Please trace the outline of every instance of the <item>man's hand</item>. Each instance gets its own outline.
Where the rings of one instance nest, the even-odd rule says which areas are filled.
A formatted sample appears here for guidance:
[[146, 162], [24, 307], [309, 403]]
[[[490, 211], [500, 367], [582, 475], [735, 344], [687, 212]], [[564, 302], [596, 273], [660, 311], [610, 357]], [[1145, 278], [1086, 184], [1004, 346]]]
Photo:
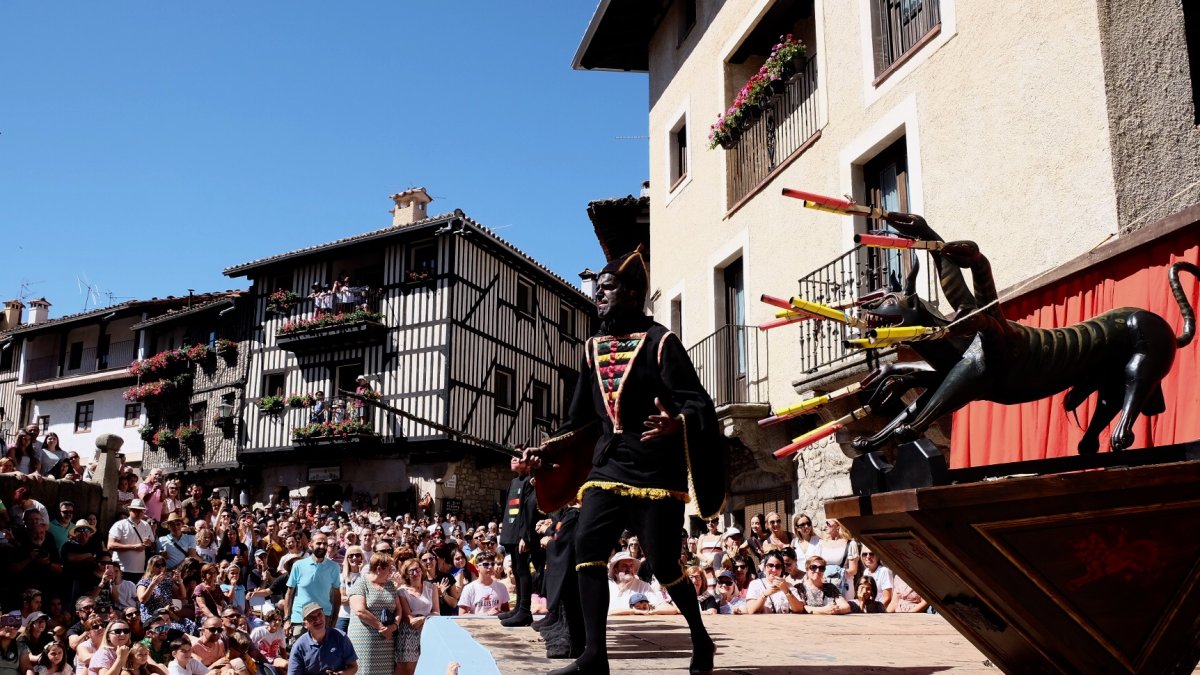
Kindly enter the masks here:
[[656, 397], [654, 402], [660, 413], [651, 416], [643, 423], [647, 430], [641, 434], [640, 440], [644, 442], [675, 434], [680, 431], [681, 425], [678, 419], [671, 416], [662, 404], [660, 399]]
[[[533, 469], [542, 468], [545, 449], [544, 445], [525, 448], [522, 452], [519, 461]], [[557, 465], [550, 465], [551, 468]]]
[[527, 552], [528, 548], [525, 540], [521, 539], [518, 544], [518, 553], [523, 554]]

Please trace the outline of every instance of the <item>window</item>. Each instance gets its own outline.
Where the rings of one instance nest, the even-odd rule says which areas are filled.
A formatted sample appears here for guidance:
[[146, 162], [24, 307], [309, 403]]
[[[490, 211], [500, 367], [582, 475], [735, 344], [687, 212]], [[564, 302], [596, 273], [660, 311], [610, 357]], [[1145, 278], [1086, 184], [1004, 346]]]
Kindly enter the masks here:
[[871, 0], [872, 37], [875, 55], [875, 74], [878, 79], [901, 63], [934, 35], [940, 27], [940, 13], [939, 0]]
[[286, 376], [282, 371], [277, 373], [269, 373], [264, 375], [264, 382], [262, 392], [262, 396], [282, 396], [284, 392]]
[[532, 414], [535, 422], [549, 423], [551, 414], [550, 404], [551, 396], [550, 387], [544, 383], [534, 382], [531, 387], [532, 407]]
[[579, 376], [577, 371], [572, 368], [561, 368], [559, 372], [560, 391], [561, 391], [560, 409], [565, 418], [570, 408], [570, 403], [575, 391]]
[[558, 321], [560, 333], [570, 336], [574, 334], [574, 328], [572, 318], [571, 308], [566, 303], [561, 303], [559, 309], [559, 321]]
[[99, 336], [96, 350], [97, 368], [101, 370], [108, 368], [108, 360], [111, 344], [111, 336], [106, 333]]
[[76, 407], [74, 431], [77, 433], [91, 431], [94, 411], [94, 401], [86, 401], [78, 402]]
[[496, 366], [493, 373], [493, 392], [496, 409], [511, 412], [516, 410], [516, 390], [515, 371], [501, 366]]
[[205, 424], [207, 416], [207, 402], [202, 402], [195, 404], [190, 407], [190, 423], [203, 431], [205, 428]]
[[670, 315], [669, 319], [670, 323], [669, 328], [681, 341], [683, 340], [682, 329], [682, 296], [677, 296], [670, 301]]
[[342, 396], [341, 391], [347, 391], [354, 392], [357, 386], [357, 378], [365, 373], [364, 367], [361, 361], [337, 365], [334, 369], [334, 382], [335, 390], [333, 393], [327, 392], [327, 399], [332, 398], [338, 398]]
[[437, 252], [436, 243], [431, 241], [424, 241], [410, 244], [409, 251], [408, 269], [406, 275], [407, 281], [421, 281], [429, 278], [437, 273]]
[[686, 178], [688, 171], [688, 152], [686, 119], [684, 117], [671, 132], [670, 143], [670, 190], [672, 191]]
[[[863, 165], [863, 175], [868, 203], [896, 212], [909, 212], [906, 138], [902, 137]], [[868, 287], [862, 292], [869, 292], [888, 287], [899, 288], [911, 267], [911, 258], [896, 249], [867, 248]], [[888, 232], [892, 231], [887, 222], [872, 220], [867, 225], [868, 229]]]
[[517, 284], [516, 307], [519, 313], [532, 317], [534, 313], [534, 288], [533, 283], [523, 278], [518, 278]]
[[124, 415], [124, 427], [134, 427], [139, 425], [141, 414], [141, 404], [138, 403], [125, 404]]
[[50, 422], [50, 415], [43, 415], [38, 418], [37, 422], [39, 426], [41, 434], [45, 434], [49, 430]]
[[696, 24], [697, 18], [697, 0], [683, 0], [681, 3], [681, 18], [679, 40], [680, 46]]
[[67, 370], [76, 370], [81, 369], [83, 352], [83, 342], [74, 342], [70, 345], [69, 350]]

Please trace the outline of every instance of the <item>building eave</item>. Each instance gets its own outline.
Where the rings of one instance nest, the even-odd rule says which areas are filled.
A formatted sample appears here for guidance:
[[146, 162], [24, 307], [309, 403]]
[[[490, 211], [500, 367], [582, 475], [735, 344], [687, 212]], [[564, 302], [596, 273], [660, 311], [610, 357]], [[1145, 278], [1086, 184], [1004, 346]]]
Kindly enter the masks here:
[[649, 72], [649, 43], [671, 2], [662, 0], [601, 0], [588, 26], [572, 61], [572, 68], [576, 70], [595, 70], [621, 72]]

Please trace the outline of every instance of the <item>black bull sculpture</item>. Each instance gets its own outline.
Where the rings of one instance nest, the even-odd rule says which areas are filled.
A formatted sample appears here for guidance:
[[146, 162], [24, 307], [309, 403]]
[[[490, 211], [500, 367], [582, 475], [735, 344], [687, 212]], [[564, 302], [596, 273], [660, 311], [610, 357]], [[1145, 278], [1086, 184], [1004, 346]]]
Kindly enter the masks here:
[[[901, 395], [915, 388], [925, 391], [874, 435], [854, 438], [853, 447], [864, 454], [890, 443], [914, 440], [939, 418], [977, 400], [1011, 404], [1033, 401], [1070, 389], [1063, 404], [1071, 413], [1093, 393], [1099, 392], [1099, 401], [1078, 448], [1080, 454], [1097, 452], [1100, 433], [1119, 412], [1121, 417], [1110, 434], [1112, 451], [1128, 449], [1134, 441], [1133, 425], [1138, 415], [1157, 415], [1166, 409], [1161, 382], [1171, 368], [1177, 348], [1188, 345], [1194, 337], [1195, 315], [1177, 277], [1181, 269], [1200, 277], [1200, 267], [1180, 261], [1170, 267], [1169, 283], [1184, 319], [1183, 333], [1177, 338], [1164, 318], [1150, 311], [1131, 307], [1117, 308], [1073, 326], [1051, 329], [1032, 328], [1004, 319], [989, 263], [973, 241], [954, 241], [931, 252], [943, 293], [956, 312], [953, 320], [944, 317], [916, 294], [916, 260], [903, 286], [861, 307], [871, 326], [923, 326], [948, 329], [942, 338], [908, 343], [925, 362], [886, 364], [863, 382], [875, 410], [894, 408]], [[884, 217], [895, 230], [907, 237], [936, 242], [943, 241], [919, 215], [888, 212]], [[965, 284], [962, 269], [971, 270], [974, 292]]]

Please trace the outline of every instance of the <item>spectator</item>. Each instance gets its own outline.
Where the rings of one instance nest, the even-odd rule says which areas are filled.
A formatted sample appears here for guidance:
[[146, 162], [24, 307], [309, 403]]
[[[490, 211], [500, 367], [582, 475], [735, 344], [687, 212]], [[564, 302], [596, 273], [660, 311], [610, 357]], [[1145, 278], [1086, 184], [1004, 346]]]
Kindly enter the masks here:
[[[198, 619], [218, 618], [227, 601], [225, 594], [221, 591], [219, 582], [220, 568], [216, 563], [207, 563], [201, 569], [201, 583], [195, 587], [192, 593], [195, 615]], [[206, 660], [202, 655], [200, 660]], [[206, 661], [206, 666], [212, 663]]]
[[342, 578], [341, 597], [342, 601], [339, 607], [336, 626], [340, 631], [345, 632], [349, 630], [351, 614], [349, 602], [349, 590], [358, 580], [361, 574], [364, 563], [364, 550], [359, 546], [350, 546], [346, 550], [342, 566]]
[[165, 665], [171, 660], [169, 641], [169, 633], [171, 629], [168, 612], [156, 612], [146, 630], [146, 637], [139, 643], [147, 646], [149, 656], [152, 661]]
[[286, 634], [283, 628], [283, 617], [278, 610], [271, 608], [263, 614], [264, 624], [254, 628], [250, 635], [253, 645], [269, 660], [282, 659], [286, 661], [287, 653], [285, 645], [287, 640]]
[[[218, 547], [214, 539], [214, 533], [212, 529], [207, 527], [196, 527], [194, 551], [195, 550], [199, 560], [206, 563], [216, 563], [218, 555]], [[206, 523], [207, 521], [201, 520], [196, 523]]]
[[457, 602], [461, 590], [456, 586], [454, 577], [449, 573], [449, 563], [430, 550], [421, 554], [419, 560], [422, 566], [423, 576], [432, 582], [438, 592], [438, 610], [440, 615], [447, 616], [457, 615]]
[[165, 497], [162, 479], [163, 470], [156, 467], [150, 471], [145, 481], [138, 485], [137, 496], [142, 499], [145, 506], [145, 517], [152, 523], [156, 524], [162, 521], [163, 501]]
[[80, 519], [74, 523], [68, 532], [69, 539], [62, 545], [60, 555], [63, 565], [64, 585], [68, 587], [69, 600], [73, 601], [95, 586], [99, 577], [98, 556], [90, 546], [94, 530], [86, 519]]
[[21, 664], [23, 660], [28, 658], [28, 652], [22, 650], [16, 639], [21, 622], [19, 618], [9, 615], [0, 616], [0, 673], [21, 673]]
[[503, 583], [496, 580], [494, 576], [494, 569], [496, 564], [494, 560], [486, 559], [478, 562], [479, 578], [471, 582], [464, 587], [458, 601], [459, 615], [495, 615], [509, 609], [509, 594]]
[[[626, 551], [620, 551], [612, 556], [609, 562], [609, 615], [646, 613], [665, 614], [674, 613], [674, 607], [664, 599], [661, 592], [656, 592], [650, 584], [642, 580], [637, 574], [641, 564]], [[628, 599], [636, 593], [640, 593], [647, 597], [652, 608], [646, 612], [635, 611], [630, 606]]]
[[88, 619], [92, 617], [95, 609], [95, 600], [88, 596], [82, 596], [75, 602], [75, 613], [78, 618], [78, 622], [70, 627], [66, 633], [69, 648], [73, 651], [76, 649], [79, 642], [87, 637], [88, 628], [86, 626]]
[[[352, 419], [361, 421], [366, 419], [366, 404], [361, 398], [353, 398], [351, 406]], [[359, 375], [356, 379], [356, 386], [355, 393], [359, 396], [367, 396], [373, 393], [373, 389], [369, 384], [367, 378], [363, 375]]]
[[749, 524], [750, 531], [746, 541], [752, 557], [757, 561], [761, 561], [764, 551], [762, 544], [768, 535], [764, 522], [766, 518], [763, 514], [759, 514], [752, 517]]
[[299, 535], [292, 533], [288, 533], [284, 538], [285, 553], [280, 558], [279, 568], [281, 571], [288, 560], [303, 558], [305, 552]]
[[11, 522], [20, 523], [25, 522], [24, 515], [27, 511], [36, 511], [41, 517], [42, 522], [48, 525], [51, 521], [47, 508], [40, 502], [33, 498], [29, 488], [22, 486], [14, 490], [12, 497], [12, 504], [9, 509]]
[[127, 666], [123, 672], [132, 675], [167, 675], [167, 668], [157, 663], [151, 658], [150, 649], [145, 645], [141, 643], [136, 643], [130, 649], [130, 655], [127, 661]]
[[881, 564], [876, 554], [866, 546], [863, 546], [861, 556], [864, 568], [863, 576], [873, 578], [878, 588], [876, 598], [885, 608], [891, 601], [893, 588], [892, 573], [889, 568]]
[[327, 675], [330, 671], [344, 675], [356, 675], [358, 668], [358, 658], [354, 646], [346, 636], [335, 628], [327, 628], [327, 610], [318, 602], [310, 602], [303, 606], [298, 614], [303, 618], [304, 631], [291, 650], [288, 665], [287, 675]]
[[13, 445], [8, 448], [7, 455], [13, 462], [15, 470], [24, 475], [39, 474], [40, 460], [38, 449], [34, 446], [35, 438], [26, 431], [18, 431]]
[[122, 574], [126, 580], [133, 582], [139, 581], [145, 571], [147, 551], [153, 549], [156, 544], [153, 528], [144, 520], [146, 507], [141, 499], [134, 499], [129, 503], [129, 517], [117, 521], [109, 530], [108, 550], [114, 552], [120, 564]]
[[850, 613], [851, 609], [840, 590], [824, 580], [824, 574], [826, 567], [825, 560], [817, 556], [810, 556], [805, 562], [805, 577], [799, 590], [802, 594], [806, 612], [812, 614], [843, 614]]
[[123, 469], [118, 476], [118, 507], [128, 508], [137, 495], [137, 475], [130, 469]]
[[328, 405], [325, 399], [325, 393], [320, 390], [314, 393], [313, 404], [310, 413], [310, 422], [315, 423], [323, 423], [327, 421], [328, 413]]
[[745, 601], [739, 596], [734, 574], [727, 570], [723, 570], [717, 574], [717, 585], [718, 609], [717, 614], [746, 614]]
[[192, 637], [192, 654], [207, 667], [211, 667], [215, 663], [226, 656], [226, 649], [222, 639], [225, 629], [222, 620], [215, 615], [205, 618], [198, 637]]
[[53, 597], [62, 597], [62, 576], [63, 569], [60, 556], [52, 538], [48, 537], [48, 523], [37, 510], [26, 510], [23, 520], [25, 525], [25, 539], [13, 550], [12, 561], [8, 567], [10, 588], [40, 588]]
[[212, 515], [212, 506], [210, 501], [203, 498], [203, 488], [197, 484], [191, 484], [188, 489], [188, 497], [184, 500], [183, 504], [185, 519], [189, 522], [194, 522], [200, 520], [206, 520]]
[[69, 537], [69, 532], [74, 524], [73, 519], [75, 511], [73, 502], [65, 500], [59, 503], [57, 517], [49, 521], [49, 533], [55, 543], [56, 548], [61, 552], [62, 547]]
[[712, 518], [707, 521], [707, 531], [697, 538], [697, 545], [696, 552], [701, 563], [712, 563], [716, 555], [722, 552], [723, 535], [719, 532], [720, 518]]
[[836, 519], [827, 519], [825, 525], [826, 536], [811, 555], [817, 555], [826, 560], [827, 567], [825, 575], [826, 581], [836, 586], [844, 595], [849, 593], [859, 568], [859, 548], [857, 542], [852, 540], [849, 534]]
[[327, 558], [328, 538], [323, 532], [312, 536], [309, 546], [311, 555], [294, 563], [287, 581], [288, 588], [284, 604], [285, 608], [290, 611], [291, 633], [292, 637], [298, 637], [303, 630], [306, 617], [301, 610], [314, 602], [321, 606], [328, 618], [334, 616], [334, 610], [340, 603], [341, 574], [338, 565]]
[[[93, 614], [84, 623], [85, 630], [80, 640], [76, 642], [74, 647], [76, 651], [75, 662], [76, 673], [87, 673], [91, 659], [96, 652], [103, 646], [104, 642], [106, 622], [99, 614]], [[1, 624], [4, 617], [0, 617]]]
[[55, 432], [49, 432], [38, 450], [39, 460], [38, 468], [42, 476], [53, 476], [60, 465], [68, 460], [68, 453], [61, 448], [58, 436]]
[[165, 524], [168, 532], [157, 539], [157, 546], [159, 553], [163, 555], [166, 561], [166, 568], [172, 571], [179, 567], [186, 557], [200, 558], [196, 548], [196, 541], [193, 535], [184, 532], [185, 519], [181, 514], [172, 512], [166, 518]]
[[170, 610], [173, 606], [174, 599], [183, 599], [183, 590], [175, 575], [167, 569], [164, 555], [154, 555], [150, 560], [142, 579], [137, 583], [136, 596], [140, 606], [142, 623], [150, 623], [160, 610]]
[[792, 587], [788, 584], [783, 576], [784, 564], [782, 557], [776, 550], [765, 554], [763, 560], [764, 578], [752, 580], [748, 588], [746, 600], [748, 613], [801, 613], [805, 610], [803, 601]]
[[893, 587], [893, 592], [891, 600], [887, 607], [887, 611], [891, 613], [919, 613], [927, 611], [929, 604], [910, 586], [899, 577], [894, 575], [892, 579]]
[[393, 560], [385, 554], [374, 553], [366, 569], [349, 589], [351, 616], [348, 635], [365, 673], [393, 673], [396, 666], [396, 633], [400, 622], [406, 619], [405, 606], [397, 593], [397, 589], [391, 580]]
[[793, 586], [800, 583], [804, 580], [805, 574], [799, 567], [795, 550], [789, 546], [783, 548], [779, 551], [784, 562], [784, 578]]
[[264, 549], [259, 549], [254, 552], [254, 564], [248, 573], [248, 587], [249, 591], [248, 602], [251, 611], [262, 615], [264, 605], [271, 599], [271, 586], [276, 576], [269, 565], [267, 553]]
[[857, 585], [855, 599], [851, 601], [852, 611], [856, 613], [882, 613], [886, 612], [886, 607], [876, 599], [878, 592], [878, 587], [874, 579], [868, 576], [863, 576], [859, 581]]
[[636, 560], [638, 564], [637, 569], [637, 573], [640, 578], [648, 583], [653, 580], [652, 572], [648, 563], [647, 564], [645, 553], [640, 544], [640, 540], [634, 534], [626, 538], [626, 551], [632, 559]]
[[183, 522], [188, 522], [184, 515], [183, 498], [179, 481], [174, 479], [166, 481], [165, 487], [166, 493], [163, 499], [163, 504], [162, 515], [164, 520], [168, 520], [171, 514], [178, 514], [183, 518]]
[[686, 569], [685, 574], [695, 589], [702, 613], [707, 614], [716, 614], [719, 606], [719, 600], [709, 587], [707, 576], [701, 568], [696, 566], [690, 566]]
[[766, 522], [768, 529], [763, 538], [763, 551], [768, 552], [774, 550], [781, 550], [785, 547], [789, 546], [792, 539], [792, 534], [783, 528], [783, 521], [780, 515], [775, 512], [767, 513]]
[[53, 634], [48, 629], [48, 616], [42, 612], [36, 611], [27, 616], [24, 629], [17, 639], [19, 650], [22, 655], [21, 660], [21, 672], [31, 670], [35, 661], [40, 658], [45, 647], [53, 642]]
[[420, 638], [426, 616], [439, 614], [439, 595], [434, 585], [425, 578], [424, 566], [417, 560], [408, 560], [401, 565], [400, 572], [401, 585], [399, 589], [402, 598], [409, 611], [409, 622], [399, 624], [397, 639], [397, 668], [400, 675], [413, 675], [420, 653]]
[[746, 555], [739, 555], [733, 559], [733, 570], [735, 577], [736, 584], [740, 598], [745, 599], [751, 582], [758, 578], [758, 573], [750, 556]]
[[815, 554], [815, 547], [821, 543], [820, 537], [815, 533], [812, 523], [811, 518], [803, 514], [798, 514], [794, 520], [794, 535], [790, 546], [794, 549], [797, 559], [806, 559]]
[[125, 622], [129, 624], [132, 632], [132, 639], [135, 643], [145, 637], [144, 625], [141, 620], [139, 608], [135, 606], [121, 609], [121, 615]]
[[109, 623], [103, 632], [103, 641], [101, 646], [90, 659], [88, 666], [88, 675], [121, 675], [122, 670], [127, 669], [132, 639], [130, 626], [122, 620], [116, 620]]
[[168, 675], [206, 675], [209, 671], [207, 667], [193, 655], [193, 649], [191, 641], [186, 637], [180, 637], [171, 641], [170, 645], [171, 661], [168, 665]]
[[44, 649], [34, 665], [28, 672], [34, 675], [68, 675], [74, 672], [66, 658], [66, 651], [60, 643], [51, 642]]

